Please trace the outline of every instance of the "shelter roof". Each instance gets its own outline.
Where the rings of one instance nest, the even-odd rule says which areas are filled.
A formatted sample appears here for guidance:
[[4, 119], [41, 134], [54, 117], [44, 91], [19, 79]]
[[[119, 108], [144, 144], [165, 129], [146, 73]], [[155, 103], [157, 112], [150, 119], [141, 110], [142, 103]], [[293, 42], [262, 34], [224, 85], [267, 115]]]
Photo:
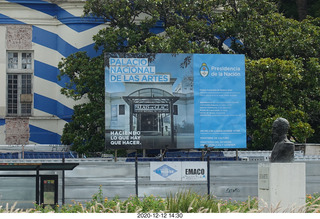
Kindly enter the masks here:
[[22, 171], [27, 170], [25, 171], [36, 170], [73, 170], [75, 167], [79, 165], [79, 163], [0, 163], [0, 171]]

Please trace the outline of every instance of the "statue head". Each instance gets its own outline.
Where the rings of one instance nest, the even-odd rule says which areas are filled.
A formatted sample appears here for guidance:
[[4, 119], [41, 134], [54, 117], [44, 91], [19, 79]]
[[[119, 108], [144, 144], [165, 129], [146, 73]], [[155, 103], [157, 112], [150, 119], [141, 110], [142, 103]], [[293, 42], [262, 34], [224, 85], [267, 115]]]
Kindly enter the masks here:
[[282, 136], [286, 136], [287, 132], [288, 134], [289, 127], [289, 123], [286, 119], [282, 118], [278, 118], [273, 122], [272, 129], [272, 137], [274, 142], [275, 142], [279, 141]]

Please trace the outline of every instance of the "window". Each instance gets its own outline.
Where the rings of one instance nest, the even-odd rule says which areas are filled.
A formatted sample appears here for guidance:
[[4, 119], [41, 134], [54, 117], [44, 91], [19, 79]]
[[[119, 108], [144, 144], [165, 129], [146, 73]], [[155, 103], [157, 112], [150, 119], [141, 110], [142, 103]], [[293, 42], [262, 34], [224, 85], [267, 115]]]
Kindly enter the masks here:
[[14, 70], [12, 69], [21, 70], [28, 69], [32, 69], [32, 53], [30, 52], [8, 52], [8, 70]]
[[7, 116], [31, 116], [33, 99], [32, 92], [32, 87], [33, 65], [33, 53], [29, 51], [8, 51], [7, 54]]
[[119, 105], [119, 115], [125, 115], [125, 105]]
[[178, 105], [173, 105], [173, 115], [178, 115]]

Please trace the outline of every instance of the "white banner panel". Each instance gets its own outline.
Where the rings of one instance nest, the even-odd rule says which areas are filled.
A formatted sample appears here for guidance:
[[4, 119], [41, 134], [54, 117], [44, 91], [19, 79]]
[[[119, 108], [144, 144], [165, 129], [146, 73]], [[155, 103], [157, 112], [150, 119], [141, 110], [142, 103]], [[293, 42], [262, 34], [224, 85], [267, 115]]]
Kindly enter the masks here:
[[150, 181], [206, 181], [207, 179], [207, 163], [205, 162], [150, 162]]
[[207, 179], [207, 162], [181, 162], [181, 180], [184, 181], [206, 181]]
[[181, 181], [181, 162], [150, 162], [150, 181]]

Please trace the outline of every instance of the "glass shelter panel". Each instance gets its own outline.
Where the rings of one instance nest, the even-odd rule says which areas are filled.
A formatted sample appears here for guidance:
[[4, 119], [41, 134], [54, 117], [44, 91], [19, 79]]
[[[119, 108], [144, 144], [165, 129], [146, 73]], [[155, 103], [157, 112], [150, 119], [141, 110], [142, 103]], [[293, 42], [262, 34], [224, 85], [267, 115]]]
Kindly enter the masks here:
[[19, 176], [15, 177], [0, 177], [0, 206], [6, 206], [7, 202], [11, 207], [15, 202], [17, 202], [16, 209], [19, 208], [30, 208], [34, 207], [34, 203], [36, 199], [36, 191], [35, 187], [36, 183], [36, 178], [34, 177], [24, 177]]
[[55, 201], [54, 197], [55, 193], [55, 181], [53, 180], [44, 180], [44, 204], [55, 204]]

